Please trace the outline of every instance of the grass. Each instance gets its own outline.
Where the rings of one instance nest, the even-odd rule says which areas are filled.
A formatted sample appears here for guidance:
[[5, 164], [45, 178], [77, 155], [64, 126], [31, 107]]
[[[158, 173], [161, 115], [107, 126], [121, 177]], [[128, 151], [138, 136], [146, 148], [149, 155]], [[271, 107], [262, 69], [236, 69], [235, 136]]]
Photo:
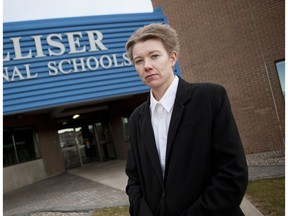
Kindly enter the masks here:
[[129, 216], [129, 207], [127, 206], [117, 206], [119, 207], [114, 207], [98, 209], [94, 212], [93, 216]]
[[285, 214], [285, 177], [280, 177], [282, 178], [267, 179], [252, 181], [249, 182], [246, 195], [247, 198], [263, 215], [268, 216], [284, 216]]
[[[285, 179], [283, 176], [282, 178], [266, 179], [253, 181], [249, 181], [247, 190], [246, 197], [263, 215], [268, 216], [285, 216]], [[123, 206], [119, 207], [115, 207], [99, 209], [94, 212], [93, 216], [129, 216], [128, 210], [129, 206]]]

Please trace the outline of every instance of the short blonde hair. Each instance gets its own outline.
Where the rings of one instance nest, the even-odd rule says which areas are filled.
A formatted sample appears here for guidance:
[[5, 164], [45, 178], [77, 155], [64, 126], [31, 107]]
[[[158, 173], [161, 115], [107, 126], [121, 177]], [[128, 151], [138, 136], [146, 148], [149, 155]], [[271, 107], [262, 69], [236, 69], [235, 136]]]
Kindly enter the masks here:
[[140, 28], [134, 32], [128, 40], [125, 47], [126, 49], [126, 53], [130, 60], [133, 62], [133, 48], [136, 43], [145, 41], [151, 39], [159, 39], [163, 43], [164, 47], [169, 54], [173, 52], [174, 51], [176, 51], [179, 57], [180, 46], [177, 33], [175, 29], [174, 29], [169, 25], [167, 24], [153, 23]]

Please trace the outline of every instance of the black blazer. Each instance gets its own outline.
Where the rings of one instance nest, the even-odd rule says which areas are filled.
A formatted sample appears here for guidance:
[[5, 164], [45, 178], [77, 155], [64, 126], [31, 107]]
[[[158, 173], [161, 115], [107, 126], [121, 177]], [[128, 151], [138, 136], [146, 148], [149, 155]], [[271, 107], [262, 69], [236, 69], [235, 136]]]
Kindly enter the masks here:
[[129, 120], [130, 145], [126, 168], [126, 173], [128, 177], [128, 183], [126, 189], [130, 203], [130, 214], [136, 216], [191, 216], [237, 216], [244, 215], [239, 206], [246, 191], [248, 176], [246, 160], [236, 124], [231, 111], [230, 104], [225, 89], [219, 85], [211, 84], [191, 84], [180, 78], [168, 133], [165, 174], [164, 180], [162, 174], [151, 121], [150, 108], [150, 99], [135, 109]]

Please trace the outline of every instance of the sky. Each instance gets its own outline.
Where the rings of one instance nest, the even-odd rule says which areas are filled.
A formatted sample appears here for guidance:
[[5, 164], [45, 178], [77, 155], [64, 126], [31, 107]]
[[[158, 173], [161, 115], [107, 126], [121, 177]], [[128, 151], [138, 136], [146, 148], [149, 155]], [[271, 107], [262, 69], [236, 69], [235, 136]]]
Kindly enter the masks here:
[[9, 22], [22, 21], [42, 19], [59, 18], [71, 17], [84, 16], [90, 16], [110, 14], [120, 14], [131, 13], [148, 12], [152, 12], [153, 8], [151, 0], [3, 0], [3, 22]]

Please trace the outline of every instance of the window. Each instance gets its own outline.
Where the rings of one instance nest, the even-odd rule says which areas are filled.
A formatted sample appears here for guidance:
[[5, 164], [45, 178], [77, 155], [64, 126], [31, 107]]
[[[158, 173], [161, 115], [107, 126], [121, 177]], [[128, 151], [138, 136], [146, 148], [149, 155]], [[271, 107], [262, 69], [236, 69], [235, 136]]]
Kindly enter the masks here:
[[20, 129], [4, 129], [3, 136], [3, 163], [4, 167], [7, 166], [16, 164], [36, 159], [40, 157], [40, 155], [38, 145], [36, 141], [34, 130], [31, 128], [24, 128]]
[[278, 75], [278, 76], [280, 83], [281, 88], [283, 93], [284, 99], [285, 97], [285, 62], [284, 60], [282, 61], [276, 62], [276, 67]]

